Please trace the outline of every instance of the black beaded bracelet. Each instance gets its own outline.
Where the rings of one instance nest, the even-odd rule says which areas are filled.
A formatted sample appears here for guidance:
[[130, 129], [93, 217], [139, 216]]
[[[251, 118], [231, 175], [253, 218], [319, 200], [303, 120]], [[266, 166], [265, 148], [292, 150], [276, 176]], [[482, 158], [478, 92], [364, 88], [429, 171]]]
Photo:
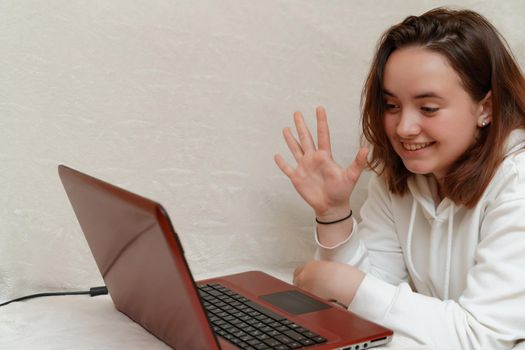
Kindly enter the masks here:
[[327, 222], [318, 220], [316, 217], [315, 220], [318, 224], [328, 225], [338, 223], [344, 221], [348, 219], [352, 216], [352, 211], [351, 209], [349, 215], [341, 219], [340, 219], [333, 221]]

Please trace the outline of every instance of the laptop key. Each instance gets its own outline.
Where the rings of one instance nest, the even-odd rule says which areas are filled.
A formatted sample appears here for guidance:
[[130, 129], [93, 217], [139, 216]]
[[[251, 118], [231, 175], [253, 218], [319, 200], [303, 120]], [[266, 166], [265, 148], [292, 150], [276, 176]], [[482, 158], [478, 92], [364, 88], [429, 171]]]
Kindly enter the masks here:
[[266, 326], [261, 328], [260, 329], [260, 330], [266, 333], [271, 332], [273, 329], [270, 327]]
[[246, 335], [242, 337], [241, 336], [241, 340], [243, 340], [245, 342], [256, 339], [250, 335]]
[[257, 330], [256, 329], [256, 328], [249, 326], [248, 327], [244, 327], [243, 330], [248, 333], [250, 333]]
[[256, 339], [260, 341], [265, 341], [272, 338], [269, 338], [271, 337], [266, 334], [262, 334], [256, 337]]
[[281, 334], [281, 335], [276, 336], [274, 337], [282, 343], [285, 344], [293, 343], [293, 340], [290, 338], [286, 336]]
[[[296, 331], [303, 334], [306, 332], [309, 332], [309, 330], [304, 328], [305, 327], [297, 327], [299, 328], [295, 328], [295, 332]], [[309, 337], [308, 335], [307, 337]]]
[[258, 345], [254, 345], [254, 347], [258, 350], [266, 350], [271, 349], [268, 346], [263, 343], [262, 343]]
[[318, 336], [318, 335], [310, 331], [306, 330], [302, 332], [299, 332], [305, 336], [305, 337], [310, 338], [310, 339]]
[[256, 339], [254, 339], [246, 341], [249, 345], [254, 346], [259, 345], [257, 344], [261, 344], [261, 342], [260, 341]]
[[276, 337], [280, 335], [282, 335], [282, 333], [276, 330], [270, 330], [272, 331], [268, 331], [267, 333], [269, 336]]
[[314, 341], [310, 339], [305, 338], [301, 340], [298, 341], [302, 344], [305, 345], [314, 345], [315, 343]]
[[276, 327], [277, 330], [281, 332], [285, 332], [285, 331], [289, 330], [289, 328], [283, 325], [284, 326], [280, 326]]
[[261, 334], [265, 334], [264, 333], [258, 330], [256, 330], [248, 332], [251, 336], [256, 337], [260, 336]]
[[275, 350], [286, 350], [291, 349], [287, 346], [285, 345], [280, 345], [273, 348]]
[[284, 334], [293, 339], [296, 341], [300, 342], [301, 340], [306, 339], [308, 339], [304, 337], [304, 336], [292, 330], [288, 330], [290, 331], [283, 332]]
[[321, 336], [316, 336], [318, 337], [310, 338], [317, 343], [322, 343], [327, 341], [326, 338], [325, 338]]
[[263, 342], [269, 346], [271, 347], [275, 347], [283, 344], [280, 343], [280, 342], [274, 339], [268, 338], [270, 339], [265, 339]]

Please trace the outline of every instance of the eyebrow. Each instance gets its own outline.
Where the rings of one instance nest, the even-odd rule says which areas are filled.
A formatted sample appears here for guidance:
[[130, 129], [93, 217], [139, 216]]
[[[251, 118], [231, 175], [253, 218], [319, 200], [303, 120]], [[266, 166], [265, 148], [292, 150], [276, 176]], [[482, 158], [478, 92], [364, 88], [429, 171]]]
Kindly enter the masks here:
[[[424, 92], [426, 93], [419, 94], [413, 97], [415, 99], [434, 98], [436, 98], [444, 100], [444, 98], [433, 92]], [[384, 93], [389, 96], [392, 97], [397, 98], [394, 94], [385, 89], [383, 89]]]

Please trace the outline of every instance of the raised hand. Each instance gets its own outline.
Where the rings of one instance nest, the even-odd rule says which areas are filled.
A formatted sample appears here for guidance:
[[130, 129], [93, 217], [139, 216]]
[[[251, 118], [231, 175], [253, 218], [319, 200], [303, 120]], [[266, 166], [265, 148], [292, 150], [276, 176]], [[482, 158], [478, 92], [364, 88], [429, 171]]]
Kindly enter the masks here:
[[359, 177], [366, 166], [366, 157], [369, 149], [364, 148], [360, 149], [351, 165], [345, 169], [336, 163], [332, 156], [330, 137], [326, 114], [323, 107], [317, 107], [316, 112], [318, 145], [316, 146], [309, 130], [304, 121], [303, 115], [299, 112], [294, 113], [294, 120], [299, 140], [295, 139], [288, 127], [283, 130], [284, 138], [297, 164], [295, 169], [286, 162], [280, 154], [276, 154], [274, 158], [276, 163], [283, 173], [287, 175], [298, 192], [313, 209], [318, 219], [324, 221], [330, 221], [347, 215], [350, 209], [349, 199]]

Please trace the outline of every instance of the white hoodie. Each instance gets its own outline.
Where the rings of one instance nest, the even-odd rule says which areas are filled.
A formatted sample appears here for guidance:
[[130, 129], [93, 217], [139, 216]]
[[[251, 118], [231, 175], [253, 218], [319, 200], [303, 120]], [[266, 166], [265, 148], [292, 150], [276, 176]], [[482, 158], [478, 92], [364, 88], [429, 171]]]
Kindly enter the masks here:
[[382, 179], [376, 176], [370, 180], [367, 200], [361, 210], [362, 223], [358, 224], [354, 221], [354, 229], [347, 240], [334, 247], [323, 247], [316, 238], [318, 246], [317, 259], [345, 262], [367, 273], [349, 308], [352, 312], [420, 342], [441, 349], [509, 349], [520, 339], [525, 339], [525, 152], [520, 152], [525, 146], [525, 130], [515, 130], [509, 137], [505, 159], [476, 206], [471, 209], [456, 205], [446, 197], [436, 206], [434, 199], [437, 187], [433, 176], [416, 175], [409, 180], [409, 193], [403, 196], [391, 194]]

